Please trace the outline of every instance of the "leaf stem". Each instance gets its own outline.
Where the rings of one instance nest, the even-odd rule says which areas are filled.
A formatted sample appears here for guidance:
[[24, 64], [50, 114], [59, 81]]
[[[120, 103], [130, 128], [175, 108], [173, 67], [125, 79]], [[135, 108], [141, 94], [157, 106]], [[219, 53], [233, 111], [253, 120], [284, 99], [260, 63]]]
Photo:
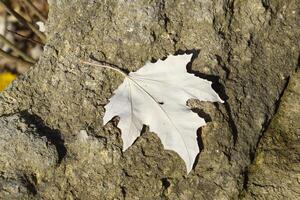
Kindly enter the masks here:
[[129, 77], [128, 76], [126, 73], [119, 69], [108, 65], [100, 64], [93, 63], [81, 60], [80, 59], [80, 63], [85, 64], [92, 66], [94, 66], [104, 68], [110, 69], [115, 71], [119, 73], [125, 77]]

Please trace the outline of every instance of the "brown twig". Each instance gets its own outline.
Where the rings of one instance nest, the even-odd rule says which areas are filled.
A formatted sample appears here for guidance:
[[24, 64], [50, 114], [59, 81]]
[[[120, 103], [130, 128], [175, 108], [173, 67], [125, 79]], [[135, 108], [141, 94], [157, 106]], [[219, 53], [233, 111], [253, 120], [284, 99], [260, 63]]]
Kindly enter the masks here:
[[20, 34], [14, 31], [7, 29], [6, 28], [7, 31], [16, 35], [24, 39], [37, 44], [44, 46], [44, 44], [38, 41], [28, 38], [27, 37]]
[[0, 40], [11, 48], [11, 49], [25, 60], [31, 63], [35, 63], [36, 61], [34, 59], [27, 55], [16, 47], [15, 45], [8, 40], [2, 35], [0, 33]]
[[29, 28], [40, 38], [43, 43], [46, 41], [46, 36], [36, 28], [33, 24], [29, 22], [19, 14], [12, 9], [8, 4], [7, 1], [3, 0], [0, 0], [0, 5], [4, 6], [6, 8], [7, 12], [8, 12], [16, 18], [17, 18], [19, 22], [20, 22]]
[[[3, 24], [4, 28], [3, 33], [3, 35], [6, 35], [7, 19], [7, 14], [8, 13], [4, 12], [4, 15], [3, 20], [4, 18]], [[1, 49], [4, 45], [4, 43], [0, 43], [0, 47]]]
[[3, 35], [6, 36], [6, 28], [8, 24], [8, 15], [5, 11], [4, 14], [4, 21], [3, 26], [5, 27], [3, 31]]
[[42, 20], [40, 21], [46, 22], [47, 20], [47, 19], [35, 6], [31, 1], [27, 0], [22, 0], [27, 7], [35, 14]]
[[11, 55], [1, 49], [0, 50], [0, 56], [8, 59], [15, 62], [19, 63], [24, 66], [27, 67], [29, 67], [33, 65], [33, 63], [31, 63], [22, 59]]

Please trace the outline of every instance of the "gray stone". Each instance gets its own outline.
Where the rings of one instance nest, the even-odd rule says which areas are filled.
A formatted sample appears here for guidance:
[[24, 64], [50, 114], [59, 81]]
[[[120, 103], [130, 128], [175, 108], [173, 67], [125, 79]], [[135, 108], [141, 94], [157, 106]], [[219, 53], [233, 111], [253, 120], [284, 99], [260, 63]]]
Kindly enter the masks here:
[[[47, 26], [47, 43], [44, 48], [44, 52], [38, 63], [0, 95], [0, 107], [1, 147], [5, 147], [0, 156], [0, 183], [1, 187], [0, 196], [4, 199], [178, 199], [197, 199], [234, 199], [252, 194], [246, 192], [247, 168], [253, 160], [259, 140], [264, 134], [271, 119], [275, 114], [278, 103], [291, 75], [299, 65], [300, 32], [299, 28], [299, 0], [246, 1], [242, 0], [135, 0], [83, 1], [51, 0], [49, 19]], [[187, 175], [184, 163], [176, 153], [164, 150], [159, 138], [153, 133], [145, 132], [127, 151], [122, 152], [121, 132], [116, 128], [117, 118], [106, 125], [102, 125], [104, 107], [112, 93], [122, 81], [122, 77], [113, 72], [94, 67], [79, 64], [79, 60], [89, 60], [89, 55], [128, 71], [139, 69], [146, 61], [161, 59], [171, 54], [192, 51], [196, 55], [189, 70], [204, 78], [214, 82], [214, 87], [226, 102], [225, 104], [214, 104], [192, 101], [191, 105], [203, 113], [210, 122], [198, 131], [200, 152], [192, 172]], [[252, 182], [248, 182], [250, 191]], [[16, 152], [16, 145], [21, 150]]]
[[293, 76], [291, 78], [289, 85], [285, 91], [280, 103], [279, 109], [261, 140], [257, 149], [255, 160], [248, 170], [248, 178], [245, 193], [245, 199], [300, 199], [300, 122], [300, 75], [299, 71]]

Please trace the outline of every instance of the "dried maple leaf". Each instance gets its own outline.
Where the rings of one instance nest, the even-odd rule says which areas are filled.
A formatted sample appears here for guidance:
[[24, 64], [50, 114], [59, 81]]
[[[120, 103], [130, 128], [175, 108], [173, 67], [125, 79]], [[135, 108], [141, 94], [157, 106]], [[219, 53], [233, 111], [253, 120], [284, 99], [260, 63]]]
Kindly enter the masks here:
[[159, 137], [165, 148], [177, 152], [185, 162], [187, 167], [187, 172], [191, 171], [195, 158], [199, 151], [196, 132], [198, 128], [205, 125], [205, 120], [189, 109], [186, 105], [187, 100], [193, 98], [203, 101], [219, 102], [223, 102], [215, 91], [211, 88], [211, 82], [197, 77], [192, 74], [187, 73], [186, 66], [191, 60], [192, 54], [176, 55], [170, 55], [164, 60], [159, 60], [155, 63], [148, 63], [137, 71], [129, 73], [128, 75], [117, 69], [113, 69], [121, 73], [125, 76], [124, 82], [114, 91], [114, 95], [110, 98], [109, 102], [105, 107], [106, 111], [103, 120], [104, 125], [115, 116], [121, 117], [117, 127], [122, 131], [123, 147], [124, 151], [139, 137], [144, 124], [149, 126], [150, 131], [155, 132]]

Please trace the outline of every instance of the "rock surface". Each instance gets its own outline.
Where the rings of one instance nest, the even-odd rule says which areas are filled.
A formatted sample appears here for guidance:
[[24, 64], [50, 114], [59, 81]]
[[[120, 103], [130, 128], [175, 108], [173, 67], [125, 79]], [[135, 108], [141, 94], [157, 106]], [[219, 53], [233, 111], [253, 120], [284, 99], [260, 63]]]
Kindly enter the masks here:
[[298, 72], [292, 77], [288, 86], [281, 100], [279, 109], [261, 140], [256, 153], [256, 157], [253, 164], [249, 168], [248, 178], [245, 199], [300, 199], [300, 119], [300, 73]]
[[[298, 197], [299, 171], [299, 147], [297, 143], [299, 128], [295, 126], [299, 108], [293, 105], [293, 96], [299, 95], [294, 86], [289, 86], [282, 104], [269, 127], [269, 124], [276, 111], [289, 79], [299, 65], [300, 29], [299, 0], [255, 0], [251, 1], [237, 0], [192, 0], [141, 0], [83, 1], [51, 0], [49, 20], [47, 26], [48, 39], [43, 55], [37, 64], [25, 75], [21, 77], [0, 95], [0, 199], [181, 199], [209, 200], [214, 199], [267, 199], [268, 193], [279, 199], [294, 199]], [[89, 60], [89, 56], [116, 65], [125, 70], [131, 71], [140, 68], [147, 60], [156, 60], [171, 54], [192, 51], [196, 55], [189, 70], [204, 78], [214, 82], [214, 87], [226, 102], [225, 104], [213, 104], [194, 101], [192, 105], [210, 121], [208, 125], [199, 130], [199, 146], [201, 150], [192, 172], [187, 175], [184, 163], [176, 153], [164, 150], [156, 134], [145, 132], [127, 151], [122, 152], [121, 132], [116, 128], [117, 118], [103, 127], [102, 120], [105, 105], [112, 92], [122, 82], [122, 78], [113, 72], [94, 67], [78, 64], [79, 59]], [[299, 73], [294, 76], [292, 85], [299, 85]], [[291, 179], [283, 178], [286, 174], [297, 178]], [[274, 177], [284, 180], [282, 186]], [[287, 123], [287, 117], [294, 120]]]

